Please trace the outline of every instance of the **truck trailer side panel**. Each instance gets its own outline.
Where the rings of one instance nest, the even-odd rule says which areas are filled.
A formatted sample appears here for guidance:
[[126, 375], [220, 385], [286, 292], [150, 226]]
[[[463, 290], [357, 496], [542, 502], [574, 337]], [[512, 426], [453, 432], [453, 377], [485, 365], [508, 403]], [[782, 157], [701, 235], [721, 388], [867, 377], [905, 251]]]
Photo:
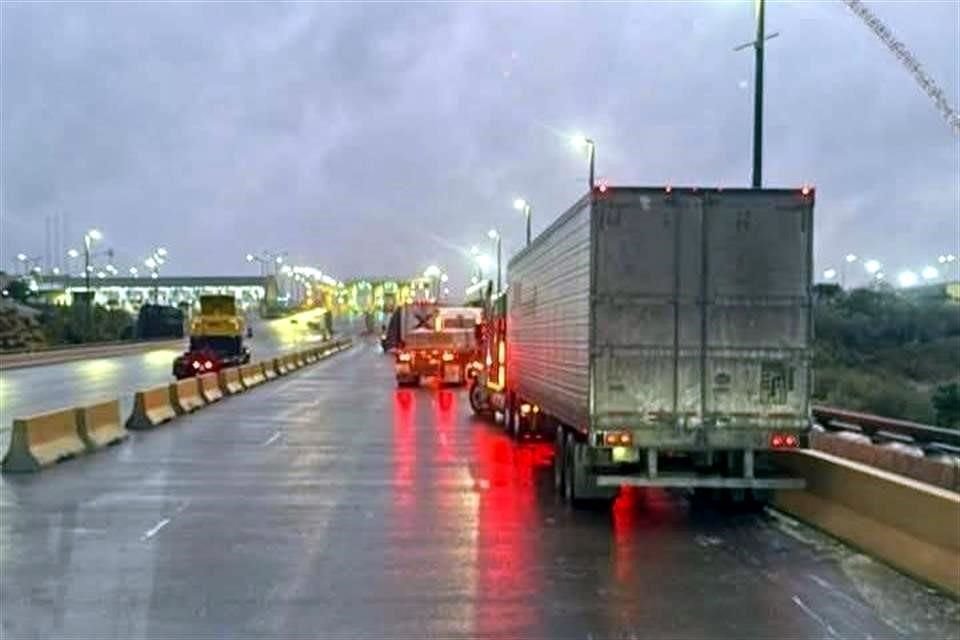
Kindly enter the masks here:
[[540, 236], [541, 240], [523, 254], [523, 259], [512, 262], [509, 272], [507, 339], [507, 386], [523, 398], [542, 399], [550, 413], [573, 427], [586, 429], [589, 421], [589, 373], [591, 220], [589, 202], [585, 197], [571, 208]]

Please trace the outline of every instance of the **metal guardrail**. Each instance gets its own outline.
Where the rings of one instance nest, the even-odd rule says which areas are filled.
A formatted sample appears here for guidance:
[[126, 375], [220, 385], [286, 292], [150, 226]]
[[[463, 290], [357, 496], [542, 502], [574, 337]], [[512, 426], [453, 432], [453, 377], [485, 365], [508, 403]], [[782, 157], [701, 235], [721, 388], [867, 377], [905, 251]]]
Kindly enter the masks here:
[[0, 350], [0, 357], [7, 356], [16, 356], [36, 354], [41, 355], [60, 351], [69, 352], [77, 350], [140, 345], [149, 344], [161, 344], [177, 340], [183, 340], [189, 337], [185, 335], [177, 337], [166, 337], [110, 341], [103, 341], [52, 345], [48, 345], [38, 348], [33, 348], [6, 350]]
[[951, 429], [829, 407], [813, 406], [812, 411], [815, 421], [828, 430], [856, 432], [861, 433], [876, 441], [898, 441], [912, 443], [923, 449], [960, 455], [960, 430]]

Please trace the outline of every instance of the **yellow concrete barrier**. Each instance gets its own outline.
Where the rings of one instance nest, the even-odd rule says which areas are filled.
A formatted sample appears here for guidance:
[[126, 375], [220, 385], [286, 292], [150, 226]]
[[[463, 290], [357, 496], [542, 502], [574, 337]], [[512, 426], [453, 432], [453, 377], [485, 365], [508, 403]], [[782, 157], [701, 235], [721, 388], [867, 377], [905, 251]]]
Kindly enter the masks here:
[[134, 399], [134, 406], [126, 422], [126, 428], [132, 430], [143, 430], [150, 429], [175, 418], [176, 413], [170, 399], [170, 394], [167, 386], [161, 386], [136, 392]]
[[223, 396], [223, 392], [219, 385], [219, 378], [217, 372], [212, 372], [199, 376], [199, 381], [200, 391], [203, 398], [207, 403], [212, 403], [220, 400]]
[[118, 443], [130, 436], [123, 425], [120, 410], [119, 401], [115, 399], [75, 409], [78, 427], [78, 434], [90, 451]]
[[231, 395], [241, 393], [244, 389], [243, 385], [241, 381], [238, 367], [233, 367], [219, 370], [219, 382], [221, 391], [225, 395]]
[[274, 368], [280, 376], [286, 375], [289, 371], [285, 362], [285, 358], [281, 357], [273, 358], [273, 364]]
[[265, 381], [262, 368], [259, 364], [251, 364], [240, 367], [240, 377], [244, 387], [249, 388], [259, 385]]
[[266, 380], [271, 380], [275, 378], [279, 375], [274, 367], [274, 359], [262, 361], [260, 363], [261, 367]]
[[302, 366], [298, 361], [294, 354], [289, 354], [283, 357], [287, 365], [288, 371], [294, 371], [298, 369]]
[[71, 408], [14, 420], [9, 448], [0, 465], [3, 472], [31, 472], [84, 452], [87, 448], [79, 435], [76, 410]]
[[315, 349], [311, 348], [302, 352], [302, 357], [305, 362], [311, 364], [317, 362], [317, 357]]
[[200, 385], [200, 381], [196, 376], [191, 376], [177, 381], [169, 385], [169, 390], [171, 403], [176, 413], [183, 414], [192, 412], [205, 406], [206, 402], [201, 394]]
[[960, 597], [960, 494], [819, 451], [808, 450], [784, 455], [780, 461], [783, 467], [807, 480], [807, 488], [802, 491], [783, 491], [775, 494], [775, 506], [865, 551], [871, 555], [914, 577]]

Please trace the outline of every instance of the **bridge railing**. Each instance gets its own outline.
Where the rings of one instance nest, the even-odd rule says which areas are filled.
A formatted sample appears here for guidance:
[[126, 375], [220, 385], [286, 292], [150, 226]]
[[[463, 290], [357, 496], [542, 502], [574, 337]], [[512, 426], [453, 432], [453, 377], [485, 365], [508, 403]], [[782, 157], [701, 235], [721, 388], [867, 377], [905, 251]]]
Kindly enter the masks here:
[[939, 452], [960, 455], [960, 430], [951, 429], [830, 407], [814, 406], [812, 412], [816, 422], [829, 431], [844, 431], [862, 433], [876, 442], [898, 441], [913, 444], [929, 452]]

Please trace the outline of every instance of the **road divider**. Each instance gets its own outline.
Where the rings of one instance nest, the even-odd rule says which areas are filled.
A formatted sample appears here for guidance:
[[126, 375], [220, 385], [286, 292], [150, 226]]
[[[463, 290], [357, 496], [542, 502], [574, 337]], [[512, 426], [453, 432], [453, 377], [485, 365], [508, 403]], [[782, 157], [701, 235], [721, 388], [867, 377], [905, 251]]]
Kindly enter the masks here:
[[806, 450], [779, 456], [782, 467], [806, 480], [806, 490], [777, 492], [774, 501], [775, 508], [795, 516], [860, 549], [903, 572], [956, 596], [960, 593], [960, 494], [820, 451]]
[[122, 422], [119, 401], [115, 399], [75, 409], [79, 435], [89, 452], [121, 442], [129, 436]]
[[126, 422], [126, 428], [132, 430], [148, 430], [171, 420], [177, 415], [171, 402], [169, 389], [166, 385], [136, 392], [134, 398], [134, 406]]
[[219, 377], [216, 371], [198, 376], [199, 381], [200, 391], [206, 403], [209, 404], [219, 401], [223, 398], [223, 392], [220, 387], [219, 382]]
[[259, 363], [242, 366], [239, 371], [241, 381], [244, 387], [248, 389], [263, 383], [265, 380], [261, 366]]
[[265, 379], [269, 381], [277, 377], [279, 375], [274, 368], [274, 359], [269, 359], [271, 360], [261, 361], [260, 363]]
[[71, 408], [14, 420], [10, 444], [1, 464], [3, 472], [31, 472], [86, 452], [86, 446], [79, 435], [76, 411]]
[[201, 393], [199, 377], [189, 377], [170, 384], [169, 386], [170, 400], [175, 412], [180, 415], [198, 410], [207, 404]]
[[329, 343], [243, 367], [235, 367], [182, 380], [163, 386], [137, 391], [134, 397], [134, 406], [125, 423], [121, 422], [119, 400], [112, 400], [82, 407], [65, 409], [14, 420], [9, 448], [0, 464], [2, 472], [33, 472], [66, 459], [121, 442], [129, 436], [128, 430], [148, 430], [221, 399], [223, 395], [242, 393], [246, 387], [254, 386], [330, 356], [351, 346], [348, 340]]
[[232, 367], [230, 368], [219, 370], [219, 382], [221, 391], [225, 395], [232, 395], [240, 393], [244, 390], [238, 367]]

